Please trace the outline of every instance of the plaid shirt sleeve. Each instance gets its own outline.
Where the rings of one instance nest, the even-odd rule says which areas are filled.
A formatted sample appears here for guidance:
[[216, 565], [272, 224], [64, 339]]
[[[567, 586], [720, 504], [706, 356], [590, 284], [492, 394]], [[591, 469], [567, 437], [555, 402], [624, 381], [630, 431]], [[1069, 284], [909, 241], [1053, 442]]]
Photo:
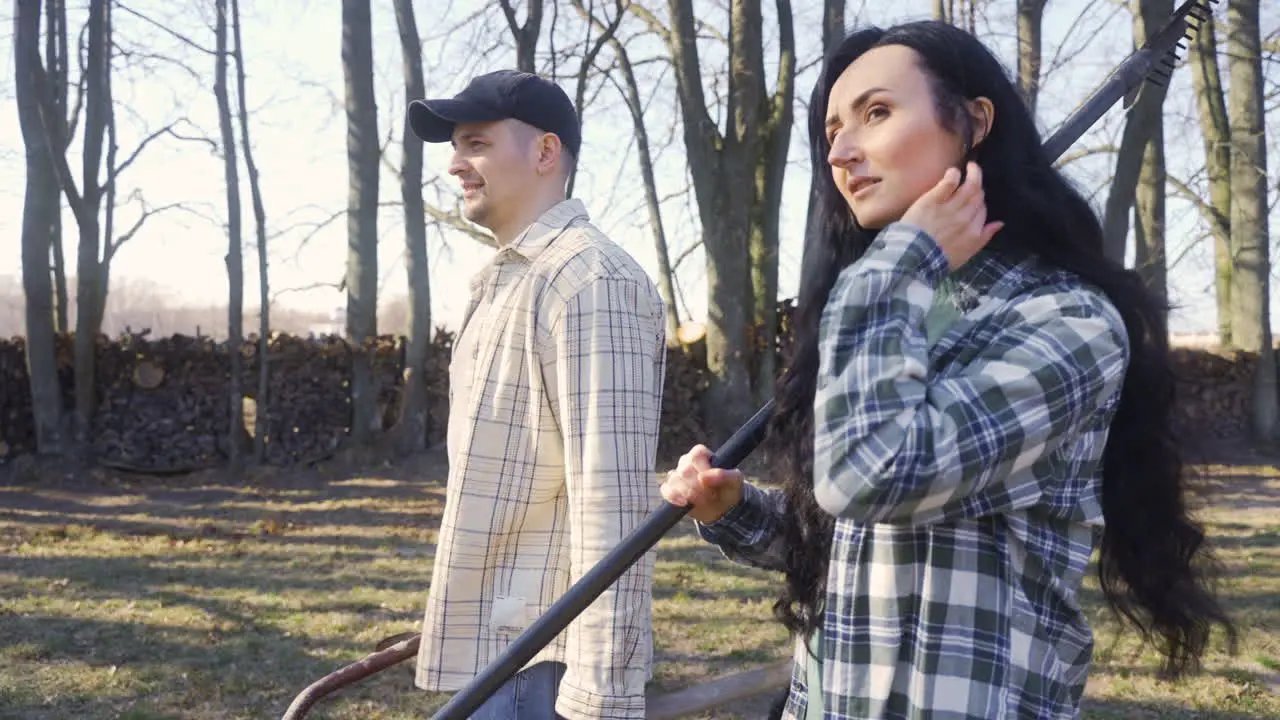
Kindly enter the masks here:
[[784, 494], [778, 489], [763, 490], [749, 483], [744, 483], [742, 501], [714, 523], [695, 522], [695, 526], [701, 538], [718, 546], [728, 560], [768, 570], [785, 571], [785, 560], [783, 536], [780, 531], [780, 522], [786, 507]]
[[923, 321], [938, 283], [948, 274], [948, 260], [931, 236], [900, 222], [885, 229], [860, 261], [842, 271], [821, 317], [819, 374], [815, 405], [815, 498], [831, 514], [863, 522], [926, 524], [1024, 508], [1037, 502], [1045, 491], [1026, 468], [1080, 432], [1101, 404], [1118, 390], [1126, 363], [1126, 341], [1115, 312], [1100, 295], [1083, 290], [1030, 293], [994, 318], [1001, 328], [957, 371], [937, 376], [930, 368]]
[[[565, 444], [571, 583], [579, 580], [651, 513], [659, 496], [653, 480], [665, 345], [660, 303], [633, 279], [600, 277], [566, 300], [562, 316], [552, 326], [559, 390], [555, 400]], [[653, 553], [646, 553], [567, 627], [566, 670], [559, 691], [556, 711], [570, 720], [643, 717], [651, 642], [650, 630]]]

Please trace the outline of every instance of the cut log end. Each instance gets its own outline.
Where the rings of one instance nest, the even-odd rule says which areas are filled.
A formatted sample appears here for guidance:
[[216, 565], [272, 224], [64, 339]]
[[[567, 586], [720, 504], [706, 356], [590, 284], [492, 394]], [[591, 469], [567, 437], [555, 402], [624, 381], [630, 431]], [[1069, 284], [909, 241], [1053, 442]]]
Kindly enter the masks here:
[[164, 369], [155, 363], [148, 360], [141, 360], [135, 366], [132, 375], [132, 379], [135, 386], [147, 390], [153, 390], [159, 387], [163, 383], [165, 376]]
[[698, 322], [689, 322], [681, 325], [677, 330], [676, 337], [680, 345], [685, 346], [692, 345], [701, 341], [706, 337], [706, 329], [705, 324]]

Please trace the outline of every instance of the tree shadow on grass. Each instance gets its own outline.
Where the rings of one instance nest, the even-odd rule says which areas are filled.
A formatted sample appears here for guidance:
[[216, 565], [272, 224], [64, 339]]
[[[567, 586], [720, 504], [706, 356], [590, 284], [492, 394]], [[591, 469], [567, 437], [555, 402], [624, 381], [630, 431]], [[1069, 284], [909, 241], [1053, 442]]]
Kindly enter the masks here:
[[[16, 684], [3, 696], [5, 718], [120, 718], [132, 707], [137, 717], [186, 717], [188, 712], [214, 705], [229, 717], [278, 717], [298, 693], [313, 681], [371, 651], [352, 640], [325, 639], [294, 635], [254, 621], [250, 616], [214, 602], [206, 603], [218, 616], [235, 619], [237, 629], [225, 632], [140, 622], [33, 615], [5, 616], [5, 641], [0, 646], [0, 657], [16, 664], [4, 673], [15, 680], [27, 678], [26, 688]], [[113, 674], [122, 669], [121, 682], [108, 693], [86, 691], [55, 693], [42, 692], [36, 679], [37, 666], [57, 666], [60, 673]], [[385, 678], [370, 679], [371, 687], [353, 689], [349, 693], [366, 699], [381, 692], [418, 693], [405, 673], [384, 672]]]
[[169, 565], [161, 558], [107, 557], [0, 557], [0, 570], [27, 579], [44, 577], [53, 582], [66, 581], [84, 594], [84, 598], [143, 598], [176, 584], [193, 589], [186, 596], [193, 597], [203, 592], [242, 590], [257, 594], [275, 594], [289, 592], [303, 592], [312, 594], [347, 593], [356, 587], [400, 593], [412, 593], [426, 590], [431, 568], [425, 566], [421, 577], [378, 576], [369, 574], [365, 566], [373, 557], [372, 553], [347, 553], [329, 564], [317, 563], [287, 567], [284, 561], [270, 563], [267, 567], [237, 567], [234, 563], [215, 566], [198, 566], [186, 563]]
[[1085, 700], [1081, 716], [1082, 720], [1177, 720], [1274, 720], [1275, 714], [1269, 711], [1233, 711], [1209, 710], [1189, 708], [1170, 702], [1095, 701]]

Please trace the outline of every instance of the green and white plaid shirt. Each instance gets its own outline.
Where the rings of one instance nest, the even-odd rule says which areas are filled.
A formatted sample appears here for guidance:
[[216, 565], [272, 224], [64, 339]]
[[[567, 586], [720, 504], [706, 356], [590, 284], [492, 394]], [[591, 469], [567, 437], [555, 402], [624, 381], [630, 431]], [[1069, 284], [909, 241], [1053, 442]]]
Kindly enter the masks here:
[[[815, 496], [822, 507], [837, 518], [830, 558], [821, 642], [821, 694], [827, 719], [919, 719], [1076, 718], [1092, 655], [1092, 632], [1079, 603], [1079, 591], [1103, 517], [1100, 500], [1103, 451], [1127, 362], [1128, 346], [1123, 321], [1104, 295], [1075, 276], [1029, 259], [1017, 264], [986, 250], [954, 274], [932, 237], [900, 222], [883, 231], [863, 258], [842, 272], [822, 316], [815, 416]], [[780, 519], [786, 511], [781, 493], [747, 486], [743, 503], [699, 532], [736, 561], [782, 570]], [[957, 315], [935, 343], [925, 336], [926, 317], [944, 278], [951, 286]], [[807, 709], [804, 658], [797, 662], [785, 718], [804, 718]]]

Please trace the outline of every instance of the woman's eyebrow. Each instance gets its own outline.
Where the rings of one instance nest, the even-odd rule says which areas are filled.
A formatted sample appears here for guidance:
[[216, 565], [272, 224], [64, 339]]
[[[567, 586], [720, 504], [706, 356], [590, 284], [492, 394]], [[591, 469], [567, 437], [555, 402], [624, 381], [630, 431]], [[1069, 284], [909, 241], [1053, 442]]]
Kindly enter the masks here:
[[[868, 89], [859, 94], [850, 105], [851, 109], [856, 113], [866, 105], [871, 96], [879, 92], [888, 92], [887, 88], [877, 86]], [[837, 115], [833, 113], [826, 118], [826, 127], [830, 127], [839, 122]]]

